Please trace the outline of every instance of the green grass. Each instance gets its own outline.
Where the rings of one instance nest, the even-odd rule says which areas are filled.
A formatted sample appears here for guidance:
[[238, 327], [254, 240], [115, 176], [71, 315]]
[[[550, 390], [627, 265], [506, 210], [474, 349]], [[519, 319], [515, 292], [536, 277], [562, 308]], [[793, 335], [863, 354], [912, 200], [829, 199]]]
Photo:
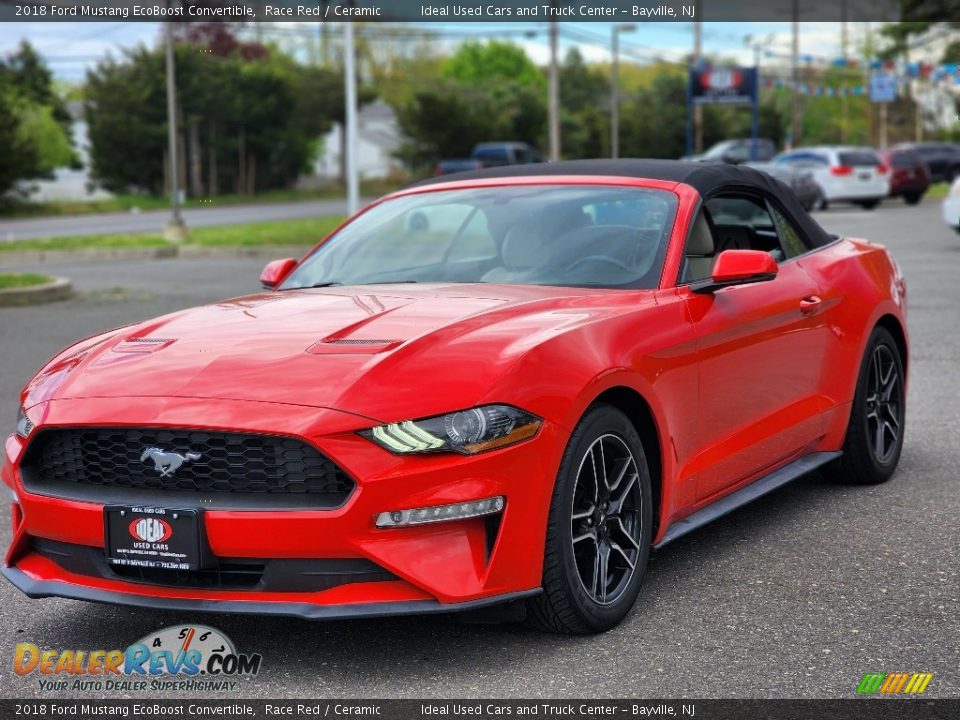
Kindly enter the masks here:
[[208, 246], [251, 246], [274, 245], [314, 245], [346, 219], [342, 216], [328, 216], [317, 218], [202, 228], [190, 231], [189, 244]]
[[949, 183], [942, 182], [931, 185], [926, 193], [925, 198], [938, 200], [943, 199], [948, 195], [950, 187]]
[[91, 248], [125, 248], [160, 247], [170, 245], [161, 235], [90, 235], [88, 236], [68, 236], [64, 237], [29, 239], [7, 242], [0, 242], [0, 257], [5, 253], [28, 251], [76, 250]]
[[[118, 195], [108, 199], [93, 201], [62, 201], [34, 202], [18, 200], [8, 200], [0, 205], [0, 217], [10, 218], [97, 214], [116, 212], [127, 212], [134, 209], [146, 210], [160, 210], [169, 208], [169, 198], [138, 195]], [[218, 207], [260, 203], [278, 203], [343, 198], [346, 192], [340, 184], [333, 183], [328, 186], [312, 190], [273, 190], [254, 195], [220, 195], [213, 198], [187, 199], [183, 207], [192, 208]], [[361, 194], [365, 196], [379, 196], [400, 188], [406, 182], [395, 180], [372, 180], [361, 183]]]
[[[327, 216], [317, 218], [200, 228], [190, 231], [189, 245], [220, 246], [314, 245], [344, 220], [343, 216]], [[37, 239], [29, 239], [0, 243], [0, 257], [4, 253], [26, 251], [55, 251], [97, 248], [144, 248], [173, 246], [160, 233], [144, 234], [71, 236]]]
[[0, 273], [0, 290], [19, 288], [41, 285], [52, 282], [52, 278], [43, 275], [31, 273]]

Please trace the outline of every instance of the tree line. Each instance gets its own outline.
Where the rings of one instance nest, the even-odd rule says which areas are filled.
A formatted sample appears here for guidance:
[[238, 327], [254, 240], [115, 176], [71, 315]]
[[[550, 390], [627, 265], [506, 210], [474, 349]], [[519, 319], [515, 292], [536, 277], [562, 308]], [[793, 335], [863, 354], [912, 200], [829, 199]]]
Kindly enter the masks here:
[[[276, 43], [243, 41], [229, 24], [183, 24], [176, 31], [180, 185], [193, 197], [254, 193], [291, 186], [313, 164], [323, 137], [335, 124], [343, 124], [342, 57], [303, 58]], [[410, 175], [427, 174], [439, 158], [464, 157], [478, 141], [522, 140], [542, 149], [547, 145], [547, 70], [536, 65], [518, 45], [495, 40], [463, 42], [451, 53], [425, 42], [413, 52], [391, 53], [387, 44], [360, 43], [361, 104], [379, 97], [395, 109], [403, 141], [395, 156]], [[82, 93], [91, 146], [91, 174], [95, 182], [111, 192], [163, 195], [169, 187], [165, 58], [162, 43], [153, 48], [141, 46], [107, 58], [88, 71]], [[9, 148], [0, 166], [0, 196], [21, 179], [43, 176], [55, 167], [76, 162], [69, 140], [70, 118], [41, 59], [27, 43], [0, 65], [0, 147]], [[679, 63], [655, 62], [644, 65], [620, 63], [620, 150], [623, 157], [682, 157], [686, 148], [686, 68]], [[587, 63], [576, 49], [570, 49], [559, 66], [562, 147], [564, 158], [609, 157], [611, 88], [608, 65]], [[862, 97], [847, 97], [845, 113], [835, 97], [806, 97], [801, 132], [803, 143], [870, 143], [869, 101]], [[704, 146], [727, 138], [749, 136], [751, 116], [747, 107], [704, 107]], [[761, 93], [760, 134], [780, 144], [790, 119], [790, 91], [766, 88]], [[838, 87], [846, 81], [840, 71], [830, 71], [819, 81]]]

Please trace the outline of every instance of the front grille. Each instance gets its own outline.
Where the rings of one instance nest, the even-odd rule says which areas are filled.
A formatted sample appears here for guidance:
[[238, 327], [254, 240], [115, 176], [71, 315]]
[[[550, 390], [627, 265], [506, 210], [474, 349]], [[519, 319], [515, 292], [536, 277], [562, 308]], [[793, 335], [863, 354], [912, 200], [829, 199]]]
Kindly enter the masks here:
[[252, 590], [274, 592], [317, 592], [348, 584], [398, 581], [398, 577], [366, 558], [283, 559], [236, 559], [212, 558], [210, 567], [196, 570], [172, 570], [113, 565], [107, 562], [102, 549], [33, 537], [31, 544], [34, 551], [54, 562], [66, 571], [85, 576], [160, 586], [183, 588]]
[[73, 428], [42, 430], [28, 447], [22, 466], [24, 484], [28, 491], [61, 497], [108, 502], [177, 502], [186, 506], [221, 507], [308, 507], [331, 508], [343, 505], [355, 483], [342, 469], [304, 441], [288, 437], [193, 430], [136, 428]]
[[159, 568], [147, 568], [132, 566], [110, 566], [110, 572], [117, 577], [140, 583], [178, 587], [221, 589], [233, 589], [256, 588], [261, 582], [265, 566], [262, 562], [246, 563], [235, 562], [222, 564], [210, 570], [170, 570]]

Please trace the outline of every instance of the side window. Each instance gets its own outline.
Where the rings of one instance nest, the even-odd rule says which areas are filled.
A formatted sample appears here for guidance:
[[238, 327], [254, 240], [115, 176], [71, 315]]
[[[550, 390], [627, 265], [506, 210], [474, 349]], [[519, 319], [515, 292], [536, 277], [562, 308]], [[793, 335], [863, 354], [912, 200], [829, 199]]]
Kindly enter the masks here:
[[790, 220], [775, 207], [771, 206], [771, 212], [782, 247], [784, 253], [787, 259], [799, 256], [807, 252], [810, 248], [801, 234], [796, 228]]
[[727, 196], [721, 195], [707, 201], [706, 206], [715, 225], [745, 225], [757, 229], [773, 229], [773, 222], [765, 205], [761, 200], [746, 196]]
[[717, 253], [729, 250], [752, 250], [768, 252], [778, 261], [784, 259], [774, 221], [770, 214], [766, 201], [760, 195], [744, 194], [717, 195], [707, 201], [705, 205], [713, 222]]

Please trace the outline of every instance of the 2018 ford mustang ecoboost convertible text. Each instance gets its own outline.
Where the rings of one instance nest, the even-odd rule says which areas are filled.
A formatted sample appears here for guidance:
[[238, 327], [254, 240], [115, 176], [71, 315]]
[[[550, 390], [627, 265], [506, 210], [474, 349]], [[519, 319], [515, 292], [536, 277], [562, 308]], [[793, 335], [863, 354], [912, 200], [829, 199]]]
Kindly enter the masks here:
[[175, 313], [82, 340], [48, 361], [23, 390], [17, 430], [6, 441], [2, 479], [11, 501], [14, 533], [2, 573], [30, 597], [56, 596], [140, 606], [324, 618], [461, 610], [510, 601], [542, 629], [572, 633], [603, 631], [623, 619], [635, 601], [651, 550], [816, 467], [853, 483], [881, 483], [894, 473], [903, 444], [907, 350], [905, 280], [883, 246], [829, 235], [802, 210], [786, 185], [748, 168], [665, 161], [586, 161], [491, 169], [426, 182], [372, 203], [302, 259], [272, 262], [260, 277], [267, 291]]

